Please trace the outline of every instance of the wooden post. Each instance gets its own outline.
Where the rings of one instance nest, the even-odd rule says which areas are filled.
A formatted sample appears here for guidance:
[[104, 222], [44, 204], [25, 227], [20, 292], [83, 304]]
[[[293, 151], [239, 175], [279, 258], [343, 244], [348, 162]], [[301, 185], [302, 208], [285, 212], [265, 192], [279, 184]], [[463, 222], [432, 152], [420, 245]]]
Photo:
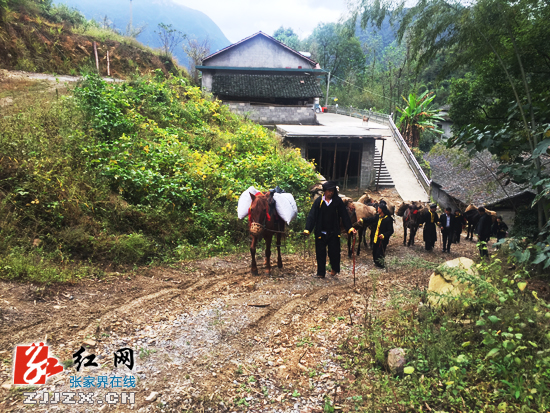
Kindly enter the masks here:
[[349, 159], [350, 161], [351, 147], [352, 145], [350, 140], [350, 142], [348, 152], [348, 154], [345, 168], [344, 181], [344, 188], [348, 189], [347, 188], [348, 171]]
[[107, 76], [110, 76], [110, 65], [109, 52], [107, 49]]
[[334, 181], [336, 178], [336, 169], [337, 151], [337, 143], [335, 143], [334, 157], [333, 162], [333, 167], [332, 180]]
[[99, 64], [97, 48], [97, 44], [94, 40], [93, 44], [95, 57], [96, 63], [96, 67], [99, 74]]
[[377, 176], [376, 191], [380, 190], [379, 189], [379, 183], [382, 166], [384, 150], [385, 140], [383, 140], [383, 143], [381, 157], [379, 165], [378, 178]]

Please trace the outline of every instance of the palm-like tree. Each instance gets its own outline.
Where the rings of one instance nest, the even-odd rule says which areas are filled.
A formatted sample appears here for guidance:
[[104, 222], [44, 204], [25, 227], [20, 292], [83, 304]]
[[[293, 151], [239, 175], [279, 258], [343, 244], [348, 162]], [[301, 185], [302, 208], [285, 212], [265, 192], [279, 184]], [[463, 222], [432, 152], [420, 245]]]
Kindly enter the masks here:
[[409, 94], [408, 100], [403, 97], [407, 105], [404, 109], [397, 107], [401, 114], [400, 121], [400, 131], [405, 141], [410, 148], [418, 146], [421, 132], [427, 129], [432, 129], [437, 133], [443, 133], [443, 131], [439, 130], [434, 122], [444, 120], [438, 114], [440, 110], [429, 107], [436, 95], [431, 92], [426, 91], [417, 97], [415, 93]]

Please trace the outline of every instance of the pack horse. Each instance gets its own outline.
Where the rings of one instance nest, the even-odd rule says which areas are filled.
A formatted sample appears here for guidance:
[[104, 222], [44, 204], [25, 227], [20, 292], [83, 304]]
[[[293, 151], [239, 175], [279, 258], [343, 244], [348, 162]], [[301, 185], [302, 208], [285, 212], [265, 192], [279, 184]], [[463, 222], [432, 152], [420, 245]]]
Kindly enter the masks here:
[[261, 239], [264, 239], [266, 244], [265, 253], [265, 272], [267, 276], [271, 273], [271, 250], [273, 235], [276, 235], [277, 259], [277, 267], [282, 269], [283, 265], [281, 251], [281, 241], [284, 234], [286, 225], [290, 223], [297, 215], [297, 207], [292, 195], [283, 191], [279, 188], [265, 192], [258, 191], [253, 187], [251, 187], [241, 194], [238, 205], [238, 216], [240, 220], [248, 216], [248, 223], [251, 240], [250, 250], [251, 254], [251, 273], [258, 276], [258, 270], [256, 260], [256, 248]]

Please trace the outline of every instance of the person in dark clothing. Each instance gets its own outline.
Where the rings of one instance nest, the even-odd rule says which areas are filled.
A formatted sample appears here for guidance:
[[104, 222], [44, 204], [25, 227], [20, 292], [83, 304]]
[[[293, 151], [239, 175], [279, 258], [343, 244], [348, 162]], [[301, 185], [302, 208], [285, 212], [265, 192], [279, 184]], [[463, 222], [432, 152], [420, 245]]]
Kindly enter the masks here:
[[373, 217], [359, 220], [358, 223], [362, 226], [369, 226], [376, 223], [376, 228], [374, 233], [373, 256], [374, 264], [380, 268], [385, 268], [385, 255], [388, 243], [391, 236], [394, 232], [393, 225], [393, 220], [385, 203], [378, 206], [378, 213]]
[[456, 209], [455, 212], [454, 228], [453, 233], [453, 243], [460, 243], [461, 235], [462, 232], [467, 222], [460, 210]]
[[450, 247], [453, 235], [453, 231], [455, 227], [455, 217], [452, 213], [451, 208], [447, 207], [444, 214], [440, 214], [439, 223], [441, 229], [443, 242], [443, 248], [442, 252], [450, 253]]
[[487, 214], [484, 207], [479, 207], [478, 211], [480, 215], [480, 218], [475, 231], [478, 237], [478, 240], [480, 244], [479, 248], [481, 257], [488, 256], [488, 243], [490, 238], [492, 226], [492, 220], [491, 216]]
[[501, 241], [499, 240], [506, 238], [507, 234], [508, 228], [507, 224], [503, 222], [502, 217], [503, 216], [498, 216], [492, 227], [492, 234], [497, 237], [497, 241]]
[[334, 276], [340, 272], [340, 219], [345, 229], [350, 233], [356, 233], [356, 229], [352, 227], [350, 217], [342, 200], [338, 195], [335, 182], [329, 181], [323, 184], [324, 195], [315, 200], [309, 213], [306, 222], [306, 228], [303, 233], [307, 236], [314, 230], [317, 265], [317, 277], [324, 278], [326, 273], [326, 265], [327, 247], [331, 268], [331, 275]]
[[436, 225], [438, 221], [438, 217], [436, 212], [437, 204], [431, 204], [430, 209], [427, 213], [423, 214], [421, 222], [424, 224], [423, 234], [423, 238], [425, 243], [425, 249], [428, 251], [434, 250], [433, 249], [437, 240]]

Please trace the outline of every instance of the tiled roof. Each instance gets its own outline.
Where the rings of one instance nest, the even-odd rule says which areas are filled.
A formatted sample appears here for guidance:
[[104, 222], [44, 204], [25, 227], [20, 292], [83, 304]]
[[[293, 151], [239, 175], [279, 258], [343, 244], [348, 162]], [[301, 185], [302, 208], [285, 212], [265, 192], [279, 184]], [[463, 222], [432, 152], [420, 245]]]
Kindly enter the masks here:
[[267, 75], [245, 74], [219, 74], [213, 76], [212, 93], [222, 98], [225, 96], [230, 97], [269, 98], [310, 98], [323, 96], [320, 87], [315, 77], [310, 75], [297, 76], [293, 75]]
[[286, 49], [291, 52], [299, 56], [309, 62], [315, 67], [317, 64], [317, 62], [293, 49], [283, 43], [272, 37], [260, 31], [237, 42], [226, 47], [211, 54], [203, 59], [203, 63], [209, 59], [226, 51], [257, 36], [263, 36]]
[[471, 159], [469, 167], [459, 164], [453, 155], [425, 155], [425, 159], [429, 161], [432, 171], [432, 179], [433, 183], [440, 185], [442, 190], [452, 197], [467, 205], [471, 203], [477, 206], [485, 205], [489, 206], [527, 192], [533, 192], [530, 188], [510, 182], [507, 177], [498, 172], [498, 164], [487, 150]]

